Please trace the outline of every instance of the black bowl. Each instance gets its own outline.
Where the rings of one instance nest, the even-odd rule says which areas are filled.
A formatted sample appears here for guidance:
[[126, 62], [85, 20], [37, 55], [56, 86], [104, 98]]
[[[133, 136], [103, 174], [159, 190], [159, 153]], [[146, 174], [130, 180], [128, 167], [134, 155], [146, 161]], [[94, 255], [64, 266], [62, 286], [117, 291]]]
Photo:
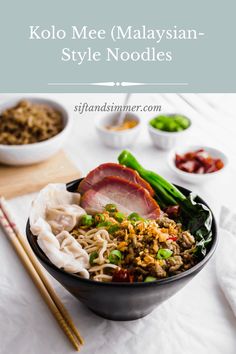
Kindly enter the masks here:
[[[182, 273], [163, 279], [154, 282], [140, 283], [113, 283], [99, 282], [87, 279], [81, 278], [75, 275], [66, 272], [52, 264], [37, 244], [36, 237], [31, 233], [28, 219], [26, 229], [26, 234], [31, 247], [42, 264], [54, 278], [62, 284], [66, 289], [83, 303], [90, 309], [97, 314], [105, 318], [113, 320], [134, 320], [145, 316], [151, 312], [159, 305], [177, 292], [193, 278], [206, 264], [212, 256], [215, 250], [217, 242], [217, 230], [214, 215], [213, 217], [212, 230], [213, 238], [206, 255], [200, 262], [190, 269]], [[67, 184], [67, 189], [72, 192], [76, 190], [82, 178], [71, 182]], [[190, 191], [184, 188], [177, 186], [186, 196]], [[199, 196], [197, 201], [207, 205]]]

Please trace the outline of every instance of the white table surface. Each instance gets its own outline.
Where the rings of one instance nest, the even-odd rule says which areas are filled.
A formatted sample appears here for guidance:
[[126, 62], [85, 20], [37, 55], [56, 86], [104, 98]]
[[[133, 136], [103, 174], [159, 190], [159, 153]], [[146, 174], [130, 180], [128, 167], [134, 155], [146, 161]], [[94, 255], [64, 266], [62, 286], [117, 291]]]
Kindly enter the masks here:
[[[194, 353], [234, 354], [236, 349], [236, 320], [217, 282], [215, 271], [215, 256], [206, 267], [183, 289], [145, 318], [131, 322], [113, 322], [98, 317], [88, 310], [55, 281], [52, 279], [53, 284], [70, 312], [86, 343], [82, 350], [83, 354], [140, 353], [152, 354], [157, 352], [165, 354]], [[167, 153], [154, 148], [147, 133], [146, 122], [154, 113], [139, 114], [144, 122], [142, 132], [131, 150], [143, 165], [158, 172], [171, 181], [181, 184], [199, 193], [210, 205], [218, 218], [221, 205], [223, 204], [231, 208], [235, 207], [235, 190], [233, 186], [236, 179], [236, 156], [235, 152], [236, 142], [236, 94], [230, 94], [188, 94], [180, 95], [136, 94], [131, 97], [132, 104], [161, 104], [163, 111], [184, 113], [192, 119], [194, 127], [182, 144], [200, 144], [218, 147], [226, 152], [230, 160], [228, 171], [220, 177], [204, 185], [192, 186], [182, 182], [168, 170], [166, 161]], [[40, 354], [44, 353], [61, 354], [74, 352], [41, 298], [4, 235], [0, 229], [0, 354]], [[82, 102], [93, 104], [100, 104], [112, 102], [122, 104], [125, 95], [109, 94], [59, 94], [50, 96], [66, 104], [74, 117], [74, 127], [73, 134], [66, 145], [65, 150], [84, 175], [101, 162], [116, 161], [119, 151], [109, 149], [103, 146], [97, 137], [94, 128], [94, 119], [99, 119], [99, 113], [86, 113], [81, 116], [73, 112], [73, 106]], [[10, 204], [23, 231], [34, 194], [11, 199]], [[12, 95], [1, 95], [0, 103], [12, 97]]]

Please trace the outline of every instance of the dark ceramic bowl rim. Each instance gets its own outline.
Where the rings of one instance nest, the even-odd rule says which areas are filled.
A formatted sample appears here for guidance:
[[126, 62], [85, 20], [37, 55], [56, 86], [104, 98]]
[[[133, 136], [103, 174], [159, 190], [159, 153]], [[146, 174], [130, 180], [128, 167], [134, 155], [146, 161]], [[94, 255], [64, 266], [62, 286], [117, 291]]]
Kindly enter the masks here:
[[[198, 196], [199, 201], [206, 205], [210, 210], [212, 214], [212, 229], [215, 229], [212, 240], [211, 247], [205, 257], [198, 263], [193, 267], [179, 274], [169, 277], [151, 282], [136, 282], [132, 283], [122, 282], [100, 282], [80, 277], [72, 273], [69, 273], [55, 266], [46, 256], [40, 248], [37, 243], [33, 241], [35, 237], [30, 230], [29, 218], [28, 217], [26, 228], [26, 233], [28, 241], [32, 249], [39, 259], [49, 267], [61, 274], [70, 278], [89, 285], [103, 286], [118, 287], [141, 287], [156, 286], [165, 284], [173, 282], [181, 279], [188, 276], [196, 271], [200, 268], [204, 266], [214, 253], [218, 242], [217, 230], [217, 226], [214, 215], [212, 211], [207, 204], [202, 198]], [[78, 185], [82, 180], [83, 178], [66, 183], [67, 189], [71, 189], [74, 185]], [[189, 193], [189, 190], [181, 186], [175, 185], [176, 187], [181, 189], [185, 193]]]

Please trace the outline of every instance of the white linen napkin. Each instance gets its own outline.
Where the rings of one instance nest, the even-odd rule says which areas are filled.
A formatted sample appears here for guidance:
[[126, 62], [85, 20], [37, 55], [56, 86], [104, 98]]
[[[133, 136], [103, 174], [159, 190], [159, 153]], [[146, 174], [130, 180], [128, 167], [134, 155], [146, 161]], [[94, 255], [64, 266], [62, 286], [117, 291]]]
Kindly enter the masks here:
[[220, 215], [220, 237], [219, 246], [216, 253], [216, 272], [219, 284], [236, 317], [236, 212], [232, 211], [225, 207], [222, 207]]

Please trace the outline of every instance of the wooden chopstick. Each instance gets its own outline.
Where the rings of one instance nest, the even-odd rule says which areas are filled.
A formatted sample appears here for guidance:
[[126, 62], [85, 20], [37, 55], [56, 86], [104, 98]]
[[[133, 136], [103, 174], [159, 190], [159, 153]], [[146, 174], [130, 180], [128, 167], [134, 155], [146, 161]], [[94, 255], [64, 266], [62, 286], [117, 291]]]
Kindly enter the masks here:
[[81, 344], [84, 344], [84, 341], [82, 337], [75, 326], [67, 310], [56, 293], [49, 281], [43, 269], [33, 252], [29, 245], [24, 238], [15, 222], [14, 222], [10, 212], [8, 208], [7, 203], [3, 197], [0, 197], [0, 207], [5, 215], [9, 223], [29, 258], [47, 290], [61, 313], [73, 332], [74, 334]]
[[9, 223], [1, 208], [0, 209], [0, 222], [5, 232], [12, 244], [17, 254], [31, 277], [31, 278], [38, 289], [43, 298], [46, 303], [62, 329], [73, 345], [76, 350], [79, 351], [79, 345], [72, 333], [71, 330], [62, 314], [59, 310], [43, 283], [39, 275], [30, 260], [28, 256], [17, 237], [12, 227]]

